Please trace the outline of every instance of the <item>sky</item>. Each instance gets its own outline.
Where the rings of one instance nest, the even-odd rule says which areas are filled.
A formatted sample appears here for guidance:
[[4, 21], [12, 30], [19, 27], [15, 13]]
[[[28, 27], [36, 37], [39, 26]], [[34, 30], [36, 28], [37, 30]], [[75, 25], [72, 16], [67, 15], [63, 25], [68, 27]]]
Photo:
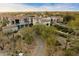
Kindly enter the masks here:
[[26, 12], [31, 11], [79, 11], [79, 3], [0, 3], [0, 12], [23, 12], [28, 11]]

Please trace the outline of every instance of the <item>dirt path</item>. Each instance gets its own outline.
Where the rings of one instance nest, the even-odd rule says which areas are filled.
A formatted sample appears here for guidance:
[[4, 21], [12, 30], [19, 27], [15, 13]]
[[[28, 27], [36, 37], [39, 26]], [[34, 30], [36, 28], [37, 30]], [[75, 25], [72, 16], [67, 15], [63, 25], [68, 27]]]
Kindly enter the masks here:
[[40, 37], [36, 35], [34, 38], [36, 42], [37, 45], [34, 50], [32, 54], [32, 56], [44, 56], [45, 54], [45, 46], [44, 42], [40, 39]]
[[8, 53], [4, 51], [1, 51], [0, 49], [0, 56], [8, 56]]

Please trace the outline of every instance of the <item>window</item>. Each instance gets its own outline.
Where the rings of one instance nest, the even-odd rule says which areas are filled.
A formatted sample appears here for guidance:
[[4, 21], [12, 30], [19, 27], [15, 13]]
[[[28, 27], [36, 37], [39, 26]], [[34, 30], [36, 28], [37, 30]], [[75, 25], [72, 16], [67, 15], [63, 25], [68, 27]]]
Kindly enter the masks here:
[[57, 19], [57, 22], [59, 22], [59, 19]]
[[19, 19], [15, 19], [16, 24], [17, 24], [21, 23], [19, 21]]
[[26, 19], [24, 19], [24, 22], [28, 22], [28, 20]]
[[28, 24], [25, 24], [25, 26], [28, 26]]
[[48, 26], [50, 24], [47, 23], [46, 25]]
[[20, 29], [20, 25], [16, 26], [19, 28], [17, 29]]
[[21, 28], [25, 27], [23, 26], [25, 25], [21, 25]]
[[12, 24], [14, 24], [14, 21], [12, 21]]
[[32, 24], [33, 20], [31, 17], [31, 22]]

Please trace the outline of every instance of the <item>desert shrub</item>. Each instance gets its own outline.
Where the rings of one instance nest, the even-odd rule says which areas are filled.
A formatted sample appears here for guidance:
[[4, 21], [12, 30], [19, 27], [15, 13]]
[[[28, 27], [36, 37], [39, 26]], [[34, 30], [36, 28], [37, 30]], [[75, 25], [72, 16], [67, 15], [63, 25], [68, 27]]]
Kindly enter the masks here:
[[35, 32], [36, 32], [37, 35], [39, 35], [44, 39], [45, 39], [51, 35], [55, 34], [56, 29], [57, 30], [55, 27], [49, 26], [51, 27], [44, 25], [36, 25], [33, 27]]
[[65, 54], [63, 55], [70, 56], [74, 56], [79, 54], [79, 40], [77, 39], [73, 40], [72, 39], [70, 46], [70, 48], [67, 48], [65, 51], [64, 49]]
[[71, 56], [75, 55], [75, 54], [74, 50], [70, 49], [69, 49], [65, 50], [65, 51], [64, 55], [67, 56]]
[[28, 44], [31, 44], [33, 41], [33, 29], [29, 27], [25, 27], [27, 28], [23, 28], [19, 31], [21, 36], [22, 36], [23, 40], [26, 40], [24, 41]]

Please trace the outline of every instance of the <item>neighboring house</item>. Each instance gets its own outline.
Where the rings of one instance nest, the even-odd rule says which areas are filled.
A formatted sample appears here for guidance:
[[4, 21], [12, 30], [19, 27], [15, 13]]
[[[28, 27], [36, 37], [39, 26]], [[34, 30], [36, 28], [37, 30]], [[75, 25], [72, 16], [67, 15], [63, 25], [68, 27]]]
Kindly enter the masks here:
[[63, 21], [63, 17], [59, 16], [51, 16], [51, 24], [58, 23], [62, 23]]
[[63, 17], [59, 16], [52, 16], [50, 17], [34, 17], [33, 20], [33, 25], [40, 24], [48, 25], [49, 26], [52, 24], [58, 23], [62, 23], [63, 21]]
[[33, 20], [33, 25], [41, 24], [50, 26], [50, 24], [51, 18], [49, 17], [44, 18], [46, 17], [42, 18], [44, 17], [35, 17]]
[[51, 20], [51, 18], [49, 17], [45, 17], [47, 18], [43, 18], [40, 20], [40, 24], [44, 24], [50, 26]]

